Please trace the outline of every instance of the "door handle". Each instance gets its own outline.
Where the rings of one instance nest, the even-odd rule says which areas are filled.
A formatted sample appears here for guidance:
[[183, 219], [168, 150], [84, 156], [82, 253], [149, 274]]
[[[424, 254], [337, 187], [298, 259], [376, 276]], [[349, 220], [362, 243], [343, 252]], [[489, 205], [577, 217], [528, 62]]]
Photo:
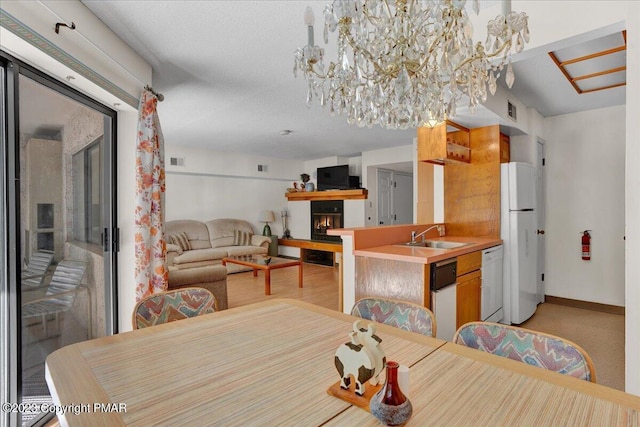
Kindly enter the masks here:
[[546, 234], [545, 233], [545, 230], [537, 230], [537, 234], [542, 235]]

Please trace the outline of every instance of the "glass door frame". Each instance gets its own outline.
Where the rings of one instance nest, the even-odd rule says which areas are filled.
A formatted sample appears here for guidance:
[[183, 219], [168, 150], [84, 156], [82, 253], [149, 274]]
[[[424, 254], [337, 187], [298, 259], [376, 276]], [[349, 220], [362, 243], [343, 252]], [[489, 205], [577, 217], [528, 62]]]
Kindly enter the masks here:
[[[5, 259], [0, 260], [6, 268], [0, 282], [0, 346], [6, 354], [0, 356], [0, 378], [6, 378], [0, 385], [0, 403], [10, 402], [17, 403], [22, 402], [22, 364], [20, 355], [22, 322], [16, 307], [21, 307], [21, 296], [19, 282], [22, 267], [21, 263], [20, 212], [20, 183], [19, 92], [19, 75], [25, 76], [104, 115], [104, 139], [111, 141], [109, 149], [104, 150], [103, 164], [107, 173], [103, 189], [104, 198], [110, 198], [111, 203], [107, 203], [103, 213], [104, 219], [103, 247], [105, 292], [105, 333], [109, 336], [118, 332], [117, 288], [118, 272], [117, 253], [119, 249], [117, 221], [117, 177], [116, 173], [117, 145], [117, 112], [92, 99], [71, 87], [0, 50], [0, 65], [5, 71], [5, 76], [4, 99], [0, 100], [0, 111], [6, 124], [0, 139], [0, 160], [2, 164], [0, 181], [4, 222], [0, 221], [4, 233]], [[0, 415], [0, 427], [18, 425], [20, 418], [17, 413], [6, 413], [2, 411]], [[40, 417], [41, 421], [52, 418], [53, 415]]]

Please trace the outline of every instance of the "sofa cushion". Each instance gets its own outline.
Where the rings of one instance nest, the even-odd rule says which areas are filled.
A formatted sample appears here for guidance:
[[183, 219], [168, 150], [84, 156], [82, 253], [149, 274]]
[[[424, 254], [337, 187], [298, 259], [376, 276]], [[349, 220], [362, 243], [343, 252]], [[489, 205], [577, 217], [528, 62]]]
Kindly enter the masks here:
[[187, 236], [186, 232], [181, 232], [177, 233], [168, 235], [167, 241], [172, 244], [179, 246], [182, 251], [192, 250], [191, 245]]
[[189, 240], [190, 245], [192, 250], [199, 249], [212, 248], [209, 238], [209, 232], [207, 227], [203, 222], [194, 220], [175, 220], [173, 221], [167, 221], [166, 224], [165, 231], [167, 235], [173, 235], [181, 232], [185, 232]]
[[251, 244], [252, 234], [253, 233], [248, 233], [244, 231], [239, 230], [235, 230], [234, 233], [234, 240], [233, 245], [236, 246], [247, 246]]
[[227, 255], [227, 251], [220, 249], [209, 248], [207, 249], [201, 249], [186, 251], [181, 255], [174, 258], [174, 263], [178, 266], [181, 264], [191, 263], [203, 261], [209, 261], [217, 259], [221, 260], [223, 258]]
[[254, 230], [249, 222], [242, 220], [225, 218], [223, 219], [217, 219], [209, 221], [205, 223], [209, 233], [210, 243], [211, 247], [216, 248], [234, 245], [234, 232], [237, 230], [243, 231], [247, 233], [253, 234]]

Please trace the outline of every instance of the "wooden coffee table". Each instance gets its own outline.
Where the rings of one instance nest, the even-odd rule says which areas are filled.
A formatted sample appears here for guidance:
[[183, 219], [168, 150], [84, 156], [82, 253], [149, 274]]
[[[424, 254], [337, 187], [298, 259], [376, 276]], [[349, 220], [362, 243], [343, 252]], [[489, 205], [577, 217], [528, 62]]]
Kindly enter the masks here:
[[[303, 288], [303, 262], [295, 259], [288, 259], [275, 257], [267, 257], [260, 255], [248, 255], [246, 256], [236, 256], [226, 257], [222, 259], [222, 264], [225, 265], [228, 263], [236, 264], [252, 268], [253, 270], [253, 276], [256, 277], [258, 270], [263, 270], [265, 273], [265, 295], [271, 295], [271, 270], [289, 267], [293, 267], [298, 266], [299, 270], [298, 279], [298, 287]], [[265, 262], [267, 258], [271, 258], [268, 264]]]

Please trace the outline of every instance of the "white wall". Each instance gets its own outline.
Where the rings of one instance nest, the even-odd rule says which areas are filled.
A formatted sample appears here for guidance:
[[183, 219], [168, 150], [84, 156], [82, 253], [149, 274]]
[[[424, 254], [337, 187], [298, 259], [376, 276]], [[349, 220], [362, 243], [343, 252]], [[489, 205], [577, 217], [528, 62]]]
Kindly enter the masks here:
[[[624, 306], [624, 218], [625, 106], [614, 107], [552, 117], [545, 119], [547, 142], [545, 146], [546, 205], [546, 224], [545, 291], [548, 295], [620, 306]], [[583, 261], [581, 257], [580, 232], [587, 229], [592, 230], [592, 261]]]
[[131, 314], [135, 305], [135, 244], [134, 240], [135, 226], [134, 209], [135, 211], [136, 165], [135, 150], [138, 115], [136, 111], [118, 111], [118, 129], [117, 133], [118, 145], [117, 157], [118, 201], [118, 225], [120, 229], [120, 252], [118, 258], [118, 295], [119, 331], [127, 331], [131, 329]]
[[640, 2], [629, 1], [627, 13], [627, 79], [626, 102], [626, 167], [625, 204], [626, 230], [625, 277], [626, 282], [625, 293], [626, 310], [625, 325], [625, 383], [626, 391], [640, 396], [640, 361], [638, 357], [640, 353], [640, 289], [640, 224], [640, 190], [640, 144], [640, 78], [640, 11]]
[[531, 108], [524, 109], [527, 120], [529, 132], [525, 135], [516, 135], [510, 136], [510, 160], [513, 162], [521, 162], [528, 163], [534, 166], [538, 164], [537, 142], [546, 140], [546, 133], [544, 119], [537, 111]]
[[[258, 221], [260, 212], [265, 209], [273, 211], [276, 218], [275, 222], [270, 224], [273, 235], [282, 236], [281, 211], [287, 207], [286, 189], [292, 186], [292, 181], [298, 181], [303, 165], [302, 161], [271, 158], [197, 148], [172, 145], [170, 141], [165, 141], [166, 177], [166, 220], [191, 219], [205, 221], [217, 218], [235, 218], [247, 220], [252, 224], [256, 233], [261, 234], [264, 224]], [[169, 166], [170, 157], [184, 158], [184, 166]], [[258, 172], [257, 164], [267, 165], [266, 172]]]

